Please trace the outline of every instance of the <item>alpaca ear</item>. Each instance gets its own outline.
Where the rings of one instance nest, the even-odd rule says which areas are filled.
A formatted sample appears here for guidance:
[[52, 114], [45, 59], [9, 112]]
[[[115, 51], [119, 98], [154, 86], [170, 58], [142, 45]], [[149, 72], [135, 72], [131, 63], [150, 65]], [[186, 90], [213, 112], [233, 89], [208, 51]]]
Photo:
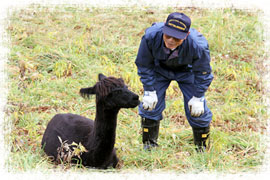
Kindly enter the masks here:
[[99, 73], [98, 77], [99, 81], [100, 81], [106, 78], [106, 76], [104, 74], [100, 73]]
[[89, 87], [87, 88], [81, 88], [80, 91], [80, 95], [85, 98], [86, 97], [88, 97], [92, 94], [96, 94], [95, 89], [94, 87]]

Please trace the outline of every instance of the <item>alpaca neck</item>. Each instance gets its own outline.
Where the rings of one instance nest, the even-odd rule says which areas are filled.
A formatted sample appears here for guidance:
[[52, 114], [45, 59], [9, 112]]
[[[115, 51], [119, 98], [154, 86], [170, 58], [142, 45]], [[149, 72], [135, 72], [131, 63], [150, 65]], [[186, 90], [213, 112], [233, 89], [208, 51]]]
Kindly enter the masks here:
[[94, 156], [94, 158], [102, 158], [106, 159], [111, 153], [114, 147], [116, 134], [117, 119], [117, 115], [119, 111], [119, 109], [114, 110], [116, 109], [109, 110], [104, 108], [102, 104], [98, 104], [96, 110], [96, 116], [93, 134], [93, 138], [90, 143], [93, 151], [92, 152]]

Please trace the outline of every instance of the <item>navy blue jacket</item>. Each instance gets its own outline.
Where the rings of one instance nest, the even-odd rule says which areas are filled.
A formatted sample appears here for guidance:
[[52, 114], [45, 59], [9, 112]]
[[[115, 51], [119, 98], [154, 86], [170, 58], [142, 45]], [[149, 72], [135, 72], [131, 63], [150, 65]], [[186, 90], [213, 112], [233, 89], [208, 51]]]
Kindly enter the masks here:
[[[194, 96], [198, 97], [202, 97], [205, 93], [211, 83], [213, 79], [212, 70], [210, 64], [210, 55], [208, 43], [204, 36], [196, 30], [192, 28], [190, 29], [190, 33], [181, 45], [177, 48], [176, 53], [168, 54], [168, 50], [164, 45], [162, 28], [164, 27], [164, 23], [154, 23], [151, 27], [147, 28], [143, 37], [142, 37], [140, 45], [135, 63], [138, 69], [138, 75], [139, 75], [145, 91], [151, 91], [155, 90], [153, 86], [155, 82], [155, 73], [166, 74], [172, 72], [175, 74], [188, 70], [192, 72], [192, 76], [190, 76], [191, 83], [194, 83], [195, 87]], [[171, 64], [176, 67], [175, 69], [165, 68], [161, 65], [165, 64], [171, 60], [173, 60]]]

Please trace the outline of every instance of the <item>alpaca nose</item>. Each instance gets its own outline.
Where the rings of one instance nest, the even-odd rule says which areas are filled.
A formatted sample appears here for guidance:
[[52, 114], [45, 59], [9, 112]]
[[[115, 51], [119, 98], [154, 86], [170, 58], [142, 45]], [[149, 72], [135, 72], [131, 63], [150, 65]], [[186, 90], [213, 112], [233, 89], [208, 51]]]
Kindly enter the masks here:
[[133, 100], [139, 100], [139, 97], [136, 93], [133, 97]]

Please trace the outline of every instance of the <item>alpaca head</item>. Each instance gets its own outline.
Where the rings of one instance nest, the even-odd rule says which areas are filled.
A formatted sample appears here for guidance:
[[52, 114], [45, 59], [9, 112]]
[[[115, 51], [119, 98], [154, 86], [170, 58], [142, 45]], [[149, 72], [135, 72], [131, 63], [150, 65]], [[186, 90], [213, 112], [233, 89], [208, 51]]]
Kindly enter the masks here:
[[99, 80], [94, 86], [80, 89], [80, 94], [84, 97], [89, 97], [89, 95], [91, 95], [95, 94], [96, 96], [96, 101], [100, 103], [104, 104], [106, 109], [125, 108], [132, 108], [136, 107], [139, 103], [139, 96], [128, 89], [126, 85], [124, 83], [123, 79], [119, 78], [111, 77], [107, 77], [102, 74], [99, 74]]

